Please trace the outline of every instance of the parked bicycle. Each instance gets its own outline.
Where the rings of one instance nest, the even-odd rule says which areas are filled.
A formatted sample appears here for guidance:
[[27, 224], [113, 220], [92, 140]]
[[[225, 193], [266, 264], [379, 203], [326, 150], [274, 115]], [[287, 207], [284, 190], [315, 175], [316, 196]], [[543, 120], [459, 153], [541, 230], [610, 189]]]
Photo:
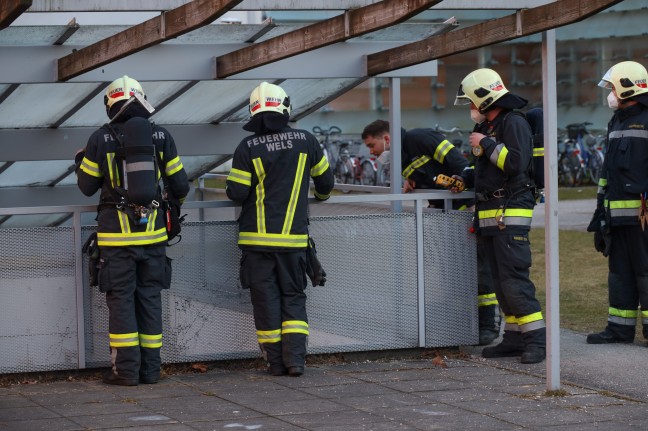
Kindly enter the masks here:
[[333, 137], [341, 135], [341, 129], [336, 126], [332, 126], [327, 129], [323, 129], [318, 126], [312, 128], [313, 134], [318, 138], [321, 147], [324, 153], [328, 160], [331, 167], [334, 168], [337, 158], [334, 154], [333, 147]]
[[604, 158], [603, 147], [599, 141], [587, 130], [587, 126], [593, 124], [589, 122], [585, 122], [567, 125], [567, 138], [565, 141], [566, 146], [571, 149], [574, 155], [572, 157], [578, 160], [580, 167], [576, 172], [576, 179], [577, 185], [583, 184], [589, 182], [597, 184], [600, 177], [603, 166]]

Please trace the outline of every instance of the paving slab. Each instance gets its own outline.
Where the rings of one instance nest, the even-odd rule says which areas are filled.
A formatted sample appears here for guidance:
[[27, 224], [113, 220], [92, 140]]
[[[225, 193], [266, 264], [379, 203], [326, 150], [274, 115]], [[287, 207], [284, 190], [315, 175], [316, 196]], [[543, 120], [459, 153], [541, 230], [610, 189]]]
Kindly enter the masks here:
[[[321, 360], [309, 365], [303, 377], [270, 376], [257, 368], [226, 370], [215, 367], [205, 373], [180, 373], [168, 376], [158, 384], [123, 387], [105, 385], [95, 377], [80, 381], [59, 381], [44, 383], [6, 385], [0, 389], [0, 431], [59, 430], [63, 431], [94, 430], [183, 431], [200, 430], [324, 431], [353, 430], [537, 430], [648, 429], [648, 396], [644, 397], [645, 385], [640, 384], [647, 351], [642, 345], [605, 346], [596, 349], [584, 343], [584, 334], [562, 334], [563, 344], [562, 392], [554, 396], [547, 393], [546, 364], [522, 365], [517, 358], [482, 359], [479, 347], [463, 347], [459, 350], [448, 350], [448, 357], [440, 366], [421, 350], [416, 358], [409, 352], [402, 358], [353, 361], [331, 364]], [[585, 352], [593, 358], [581, 358]]]

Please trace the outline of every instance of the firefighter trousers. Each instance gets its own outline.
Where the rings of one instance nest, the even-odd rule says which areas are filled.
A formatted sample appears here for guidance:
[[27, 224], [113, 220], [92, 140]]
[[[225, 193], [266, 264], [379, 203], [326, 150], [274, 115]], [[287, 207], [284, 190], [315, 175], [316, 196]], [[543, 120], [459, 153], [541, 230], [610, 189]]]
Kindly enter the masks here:
[[608, 262], [609, 268], [608, 280], [609, 292], [609, 302], [608, 329], [619, 338], [626, 339], [634, 339], [637, 318], [642, 318], [643, 336], [648, 339], [648, 230], [643, 231], [640, 226], [624, 226], [611, 229], [612, 244]]
[[483, 236], [477, 236], [477, 254], [478, 308], [479, 330], [488, 330], [499, 333], [501, 320], [498, 302], [496, 297], [492, 274], [488, 260], [487, 260]]
[[155, 381], [159, 378], [161, 363], [160, 353], [162, 339], [161, 290], [170, 287], [171, 275], [171, 266], [170, 259], [166, 257], [166, 245], [161, 245], [150, 246], [100, 247], [100, 258], [104, 261], [99, 273], [100, 290], [106, 293], [106, 300], [109, 312], [109, 330], [112, 371], [124, 379]]
[[306, 297], [305, 290], [307, 281], [305, 272], [306, 264], [306, 250], [291, 252], [260, 252], [244, 250], [241, 259], [241, 283], [244, 288], [250, 288], [257, 338], [262, 352], [269, 365], [274, 368], [303, 367], [305, 363], [307, 340], [309, 332], [306, 310]]
[[484, 255], [492, 273], [495, 292], [500, 307], [506, 318], [504, 338], [517, 337], [510, 332], [520, 332], [523, 345], [536, 345], [544, 348], [546, 344], [546, 330], [540, 304], [535, 295], [535, 287], [529, 276], [529, 271], [531, 264], [531, 250], [527, 232], [511, 232], [504, 234], [483, 237], [484, 245]]

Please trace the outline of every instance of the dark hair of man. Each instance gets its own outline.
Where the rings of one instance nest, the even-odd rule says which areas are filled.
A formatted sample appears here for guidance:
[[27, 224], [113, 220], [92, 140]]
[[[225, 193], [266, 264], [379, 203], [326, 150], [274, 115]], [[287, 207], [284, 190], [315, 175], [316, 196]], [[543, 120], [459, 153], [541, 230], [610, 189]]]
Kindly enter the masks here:
[[363, 131], [361, 137], [363, 140], [370, 136], [379, 136], [385, 133], [389, 133], [390, 126], [388, 121], [382, 120], [375, 120], [375, 121], [366, 126]]

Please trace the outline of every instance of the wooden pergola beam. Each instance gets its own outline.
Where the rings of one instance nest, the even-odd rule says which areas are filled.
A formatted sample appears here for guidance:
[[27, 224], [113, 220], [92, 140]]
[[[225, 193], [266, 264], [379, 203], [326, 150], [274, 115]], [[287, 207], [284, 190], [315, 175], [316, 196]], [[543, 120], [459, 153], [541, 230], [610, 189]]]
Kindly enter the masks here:
[[0, 30], [1, 30], [9, 26], [9, 25], [32, 5], [32, 0], [3, 0], [0, 4]]
[[216, 57], [216, 78], [220, 79], [280, 60], [355, 37], [399, 23], [441, 2], [441, 0], [385, 0], [380, 2], [356, 9], [347, 11], [343, 14], [299, 29], [227, 54]]
[[243, 0], [195, 0], [176, 8], [165, 12], [159, 16], [129, 28], [119, 33], [90, 45], [61, 58], [57, 62], [59, 81], [65, 81], [106, 64], [140, 51], [148, 47], [179, 36], [208, 24], [229, 11]]
[[367, 75], [372, 76], [486, 46], [526, 36], [580, 21], [618, 3], [623, 0], [558, 0], [552, 3], [533, 8], [521, 10], [514, 14], [436, 36], [395, 48], [367, 55]]

